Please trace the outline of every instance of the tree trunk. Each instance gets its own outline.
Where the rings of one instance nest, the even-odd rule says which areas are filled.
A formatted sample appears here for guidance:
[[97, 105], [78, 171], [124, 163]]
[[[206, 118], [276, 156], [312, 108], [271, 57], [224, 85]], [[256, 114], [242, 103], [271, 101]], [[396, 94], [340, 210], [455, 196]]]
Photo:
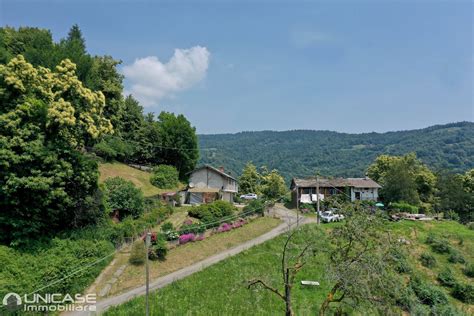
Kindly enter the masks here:
[[289, 281], [290, 276], [290, 272], [288, 267], [286, 270], [285, 277], [285, 297], [286, 307], [286, 311], [285, 315], [288, 316], [293, 316], [294, 314], [292, 310], [291, 301], [291, 285]]
[[336, 293], [339, 287], [339, 286], [337, 283], [331, 290], [328, 294], [325, 300], [322, 304], [319, 311], [319, 316], [324, 316], [326, 311], [329, 306], [330, 303], [334, 301], [334, 296]]

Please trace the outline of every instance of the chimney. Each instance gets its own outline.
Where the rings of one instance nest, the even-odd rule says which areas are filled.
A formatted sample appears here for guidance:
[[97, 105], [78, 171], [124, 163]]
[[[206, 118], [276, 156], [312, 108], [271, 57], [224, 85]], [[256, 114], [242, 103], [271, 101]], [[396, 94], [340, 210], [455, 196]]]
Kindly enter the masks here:
[[219, 169], [223, 174], [224, 172], [224, 167], [222, 166], [220, 166]]

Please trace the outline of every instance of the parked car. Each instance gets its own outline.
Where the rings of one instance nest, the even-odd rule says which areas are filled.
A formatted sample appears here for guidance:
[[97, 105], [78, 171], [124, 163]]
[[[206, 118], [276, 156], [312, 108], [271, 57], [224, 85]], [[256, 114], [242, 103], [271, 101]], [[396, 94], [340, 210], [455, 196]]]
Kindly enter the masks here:
[[344, 219], [344, 216], [341, 214], [337, 214], [332, 211], [325, 211], [320, 214], [321, 221], [329, 223], [330, 222], [334, 222], [339, 221]]
[[246, 200], [251, 200], [258, 199], [258, 198], [257, 194], [252, 193], [248, 193], [248, 194], [241, 195], [240, 198]]

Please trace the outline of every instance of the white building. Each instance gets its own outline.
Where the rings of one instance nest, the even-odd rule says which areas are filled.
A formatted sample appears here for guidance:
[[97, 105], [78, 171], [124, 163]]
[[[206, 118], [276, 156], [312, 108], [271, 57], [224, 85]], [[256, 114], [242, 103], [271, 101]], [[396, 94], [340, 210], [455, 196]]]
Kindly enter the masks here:
[[360, 200], [367, 200], [378, 201], [378, 190], [382, 187], [373, 180], [367, 177], [364, 178], [339, 178], [329, 179], [321, 178], [317, 180], [315, 178], [301, 179], [293, 178], [291, 184], [290, 188], [292, 192], [292, 199], [295, 206], [297, 199], [299, 203], [316, 203], [318, 197], [316, 195], [318, 184], [319, 186], [319, 199], [322, 200], [328, 196], [339, 194], [344, 194], [351, 198], [351, 201]]
[[218, 169], [207, 164], [196, 169], [191, 173], [188, 187], [186, 201], [191, 204], [208, 203], [218, 199], [233, 202], [234, 195], [238, 192], [238, 184], [236, 179], [230, 175], [224, 172], [222, 167]]

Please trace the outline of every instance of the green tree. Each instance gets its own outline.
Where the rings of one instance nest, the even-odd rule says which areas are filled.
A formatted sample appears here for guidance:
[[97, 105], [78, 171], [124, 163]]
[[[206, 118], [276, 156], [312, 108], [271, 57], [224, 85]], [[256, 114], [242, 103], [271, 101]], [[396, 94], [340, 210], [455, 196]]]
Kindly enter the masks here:
[[261, 192], [260, 184], [261, 180], [261, 176], [258, 172], [256, 166], [249, 162], [248, 162], [242, 171], [242, 174], [239, 179], [239, 191], [242, 193], [257, 193], [257, 194]]
[[474, 169], [472, 169], [463, 174], [456, 174], [442, 173], [438, 175], [437, 188], [438, 189], [437, 194], [438, 199], [437, 210], [445, 212], [451, 209], [459, 215], [461, 222], [467, 222], [474, 221], [474, 210], [473, 177]]
[[136, 188], [132, 182], [119, 177], [115, 177], [113, 178], [109, 178], [104, 181], [104, 192], [108, 209], [111, 211], [119, 211], [120, 217], [130, 216], [137, 217], [144, 211], [144, 199], [142, 191], [138, 188]]
[[161, 112], [158, 118], [159, 143], [155, 144], [157, 148], [158, 156], [153, 159], [158, 163], [160, 163], [175, 166], [179, 173], [181, 179], [186, 179], [188, 173], [192, 171], [195, 167], [199, 156], [198, 143], [195, 128], [191, 126], [190, 122], [182, 115], [177, 115], [167, 112]]
[[320, 307], [319, 315], [325, 315], [330, 305], [338, 305], [339, 314], [344, 314], [343, 306], [352, 306], [355, 310], [351, 311], [373, 314], [385, 314], [394, 305], [399, 294], [404, 287], [403, 280], [394, 270], [396, 266], [395, 259], [391, 254], [400, 247], [391, 241], [388, 231], [380, 214], [373, 214], [371, 210], [364, 208], [360, 203], [352, 206], [346, 213], [347, 217], [343, 225], [333, 229], [330, 234], [331, 246], [329, 256], [329, 262], [327, 266], [327, 278], [331, 285], [331, 289]]
[[105, 101], [102, 93], [89, 90], [79, 81], [75, 73], [75, 65], [68, 60], [61, 62], [54, 71], [41, 67], [35, 68], [20, 55], [10, 60], [7, 65], [0, 65], [0, 154], [0, 191], [2, 192], [0, 202], [0, 241], [18, 243], [38, 234], [45, 235], [66, 228], [95, 222], [100, 215], [101, 196], [98, 190], [98, 175], [97, 164], [82, 153], [85, 139], [89, 138], [94, 139], [113, 131], [110, 121], [103, 116]]
[[382, 155], [377, 157], [374, 162], [368, 168], [367, 172], [369, 177], [380, 183], [383, 187], [380, 194], [385, 201], [390, 202], [404, 201], [413, 204], [417, 205], [421, 202], [428, 203], [434, 203], [434, 196], [436, 189], [436, 175], [420, 161], [415, 157], [417, 156], [413, 153], [402, 156], [396, 156]]
[[150, 178], [150, 182], [156, 187], [165, 189], [174, 188], [179, 184], [179, 174], [174, 166], [164, 165], [160, 165], [152, 169], [153, 173]]
[[273, 170], [269, 172], [262, 175], [262, 192], [265, 197], [269, 199], [276, 199], [280, 198], [285, 195], [289, 191], [282, 176], [278, 172], [277, 170]]

